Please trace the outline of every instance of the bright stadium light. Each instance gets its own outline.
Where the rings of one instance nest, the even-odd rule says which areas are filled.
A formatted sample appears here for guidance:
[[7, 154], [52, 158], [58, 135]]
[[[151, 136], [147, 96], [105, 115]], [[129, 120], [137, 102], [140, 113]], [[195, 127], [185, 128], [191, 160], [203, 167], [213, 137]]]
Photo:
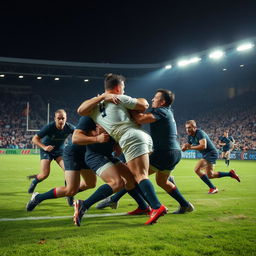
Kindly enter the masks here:
[[55, 77], [55, 78], [53, 79], [57, 81], [61, 79], [57, 77]]
[[223, 68], [223, 71], [227, 71], [227, 69], [225, 68]]
[[202, 60], [200, 59], [202, 58], [197, 57], [193, 57], [193, 58], [186, 60], [182, 60], [178, 62], [178, 66], [183, 67], [183, 66], [187, 66], [187, 65], [192, 63], [196, 63]]
[[2, 78], [6, 76], [4, 74], [0, 74], [0, 78], [1, 76]]
[[18, 77], [19, 79], [23, 79], [25, 77], [23, 75], [19, 75]]
[[37, 79], [40, 80], [43, 78], [40, 76], [38, 76]]
[[165, 66], [165, 69], [171, 69], [172, 67], [173, 66], [169, 64]]
[[209, 54], [209, 58], [214, 59], [219, 59], [223, 57], [224, 56], [224, 52], [220, 50], [215, 50], [217, 51], [213, 51], [213, 52]]
[[241, 64], [240, 67], [244, 67], [244, 64]]
[[238, 46], [236, 50], [239, 51], [243, 51], [251, 49], [254, 47], [254, 44], [250, 43], [244, 43], [246, 44], [241, 44], [243, 45]]
[[89, 82], [89, 79], [84, 79], [84, 82]]

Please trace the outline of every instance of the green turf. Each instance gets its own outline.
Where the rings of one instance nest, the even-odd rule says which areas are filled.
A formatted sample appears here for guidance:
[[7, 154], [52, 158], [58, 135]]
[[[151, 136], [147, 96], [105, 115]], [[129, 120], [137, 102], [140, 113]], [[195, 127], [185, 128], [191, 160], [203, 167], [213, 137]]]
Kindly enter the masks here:
[[[174, 172], [176, 182], [186, 198], [194, 204], [196, 211], [185, 215], [176, 215], [168, 214], [160, 219], [156, 225], [144, 227], [143, 223], [147, 220], [147, 216], [120, 216], [84, 218], [80, 228], [73, 226], [71, 218], [61, 219], [10, 221], [6, 222], [0, 221], [0, 256], [23, 255], [51, 256], [66, 255], [78, 256], [91, 255], [101, 255], [105, 256], [120, 255], [177, 255], [184, 256], [205, 255], [222, 256], [235, 255], [256, 255], [256, 161], [231, 161], [231, 167], [237, 169], [241, 178], [241, 184], [230, 177], [212, 180], [219, 189], [219, 193], [214, 195], [208, 195], [206, 185], [192, 172], [196, 160], [182, 160]], [[65, 199], [58, 199], [45, 201], [32, 212], [26, 213], [25, 206], [30, 197], [26, 192], [29, 185], [26, 175], [36, 173], [39, 166], [39, 156], [0, 155], [0, 218], [14, 218], [34, 216], [69, 216], [73, 215], [73, 209], [67, 206]], [[52, 188], [63, 184], [63, 173], [54, 162], [51, 174], [48, 179], [38, 185], [37, 192], [44, 192]], [[92, 207], [88, 214], [125, 212], [135, 209], [136, 204], [126, 195], [122, 200], [117, 210], [106, 209], [98, 210]], [[177, 203], [158, 187], [156, 187], [160, 200], [168, 207], [170, 212], [177, 208]], [[216, 170], [228, 171], [222, 161], [217, 161]], [[78, 194], [77, 198], [85, 199], [93, 190]]]

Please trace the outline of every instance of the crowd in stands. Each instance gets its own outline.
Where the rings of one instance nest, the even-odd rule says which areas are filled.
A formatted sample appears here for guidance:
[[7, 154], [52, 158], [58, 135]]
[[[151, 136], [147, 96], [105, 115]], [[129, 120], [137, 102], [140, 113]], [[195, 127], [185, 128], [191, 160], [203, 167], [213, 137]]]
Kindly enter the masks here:
[[[175, 107], [175, 116], [178, 128], [179, 138], [181, 144], [186, 142], [187, 136], [185, 133], [185, 121], [192, 119], [196, 120], [198, 127], [206, 131], [217, 147], [219, 147], [219, 138], [223, 133], [224, 130], [228, 130], [230, 135], [236, 140], [236, 145], [235, 149], [240, 150], [256, 150], [256, 107], [253, 100], [251, 104], [247, 102], [239, 104], [235, 101], [231, 101], [221, 105], [215, 106], [210, 106], [202, 112], [193, 108], [187, 108], [188, 112], [181, 114]], [[40, 96], [5, 94], [0, 94], [0, 148], [9, 148], [16, 149], [33, 148], [31, 140], [36, 131], [27, 131], [27, 128], [37, 130], [39, 130], [47, 121], [47, 105], [44, 100]], [[79, 118], [76, 112], [77, 105], [70, 103], [63, 105], [63, 102], [52, 100], [50, 121], [53, 120], [54, 111], [60, 108], [64, 108], [67, 112], [68, 116], [68, 122], [76, 124]], [[29, 100], [31, 108], [29, 114], [27, 110], [27, 102]], [[29, 116], [29, 122], [27, 127], [27, 113]]]

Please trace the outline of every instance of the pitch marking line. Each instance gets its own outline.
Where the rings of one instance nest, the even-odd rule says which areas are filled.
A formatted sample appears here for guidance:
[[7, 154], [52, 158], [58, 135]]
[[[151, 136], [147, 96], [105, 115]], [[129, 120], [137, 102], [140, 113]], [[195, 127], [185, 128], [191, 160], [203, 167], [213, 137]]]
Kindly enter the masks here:
[[[38, 220], [55, 219], [60, 219], [73, 218], [73, 216], [47, 216], [43, 217], [31, 217], [13, 218], [2, 218], [1, 217], [0, 222], [10, 221], [14, 221], [31, 220]], [[86, 214], [83, 216], [87, 218], [100, 217], [118, 216], [124, 216], [128, 214], [126, 213], [112, 213], [114, 214], [108, 213], [110, 214]]]

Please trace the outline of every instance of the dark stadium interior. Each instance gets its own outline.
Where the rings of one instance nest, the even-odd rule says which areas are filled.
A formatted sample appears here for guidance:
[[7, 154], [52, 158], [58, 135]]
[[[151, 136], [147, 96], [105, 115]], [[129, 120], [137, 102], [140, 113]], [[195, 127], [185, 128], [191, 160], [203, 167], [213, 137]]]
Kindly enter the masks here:
[[[25, 60], [0, 58], [0, 74], [5, 75], [0, 78], [0, 148], [32, 148], [31, 137], [35, 132], [26, 131], [26, 103], [30, 103], [29, 120], [29, 129], [40, 129], [47, 121], [47, 103], [50, 103], [50, 120], [52, 120], [54, 111], [59, 108], [67, 109], [68, 121], [75, 124], [79, 118], [75, 110], [82, 101], [103, 92], [103, 75], [110, 72], [122, 74], [127, 77], [126, 88], [126, 94], [136, 97], [144, 97], [150, 102], [157, 88], [166, 88], [175, 92], [176, 98], [173, 106], [181, 142], [185, 140], [184, 122], [189, 119], [195, 119], [200, 127], [207, 131], [216, 144], [224, 129], [229, 129], [231, 134], [237, 141], [237, 149], [256, 149], [256, 107], [255, 103], [256, 89], [256, 68], [255, 49], [246, 53], [235, 53], [230, 50], [224, 60], [214, 62], [202, 57], [202, 61], [185, 68], [180, 68], [176, 66], [169, 70], [164, 70], [164, 64], [142, 65], [120, 65], [87, 63], [86, 65], [66, 62], [42, 63], [34, 61], [27, 64]], [[21, 74], [24, 78], [18, 78]], [[40, 75], [42, 79], [36, 79]], [[59, 80], [53, 79], [59, 76]], [[84, 79], [90, 79], [86, 83]]]

